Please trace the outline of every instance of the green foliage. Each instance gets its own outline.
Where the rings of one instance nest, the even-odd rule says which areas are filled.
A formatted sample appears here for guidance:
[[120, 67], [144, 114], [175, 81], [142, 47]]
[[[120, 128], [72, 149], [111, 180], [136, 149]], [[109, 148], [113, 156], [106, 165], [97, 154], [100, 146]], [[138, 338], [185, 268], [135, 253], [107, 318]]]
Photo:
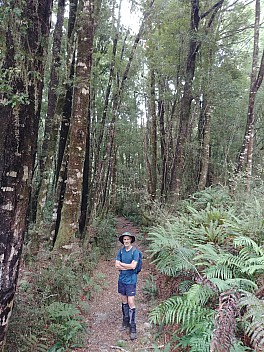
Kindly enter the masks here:
[[48, 329], [53, 335], [55, 341], [63, 346], [67, 347], [80, 345], [82, 341], [80, 338], [84, 329], [84, 325], [82, 322], [79, 309], [75, 305], [71, 304], [67, 304], [62, 302], [52, 302], [49, 306], [45, 307], [44, 311], [47, 315], [48, 323]]
[[239, 307], [243, 310], [247, 311], [243, 314], [243, 321], [246, 327], [246, 332], [251, 339], [253, 346], [257, 347], [260, 351], [264, 349], [264, 304], [263, 300], [256, 297], [255, 295], [248, 292], [243, 292], [241, 299], [239, 301]]
[[109, 255], [109, 249], [113, 248], [115, 244], [116, 236], [115, 219], [114, 217], [111, 213], [101, 218], [96, 218], [93, 223], [92, 226], [96, 229], [95, 244], [95, 245], [98, 249], [100, 254], [105, 255], [108, 259]]
[[227, 188], [226, 187], [216, 186], [212, 186], [202, 191], [196, 192], [190, 196], [188, 200], [183, 200], [180, 205], [180, 208], [182, 212], [184, 212], [186, 207], [188, 207], [188, 205], [191, 205], [194, 209], [199, 210], [206, 209], [206, 208], [209, 204], [211, 208], [219, 208], [224, 209], [222, 208], [228, 209], [230, 206], [231, 200], [232, 200]]
[[85, 283], [85, 290], [88, 298], [90, 299], [92, 294], [98, 292], [99, 292], [103, 289], [101, 288], [107, 288], [107, 284], [105, 275], [101, 273], [96, 273], [98, 274], [92, 277], [91, 277], [85, 274], [83, 275], [83, 279]]
[[40, 300], [44, 300], [47, 304], [55, 300], [67, 302], [75, 301], [79, 293], [80, 288], [76, 273], [70, 266], [65, 265], [61, 265], [50, 266], [43, 269], [41, 275], [37, 273], [33, 275], [35, 275], [35, 289], [37, 290]]
[[44, 352], [48, 351], [50, 345], [47, 339], [43, 338], [42, 341], [36, 336], [33, 334], [28, 335], [30, 336], [22, 336], [23, 345], [23, 349], [24, 351], [33, 352]]
[[154, 277], [153, 275], [150, 275], [145, 282], [143, 289], [144, 294], [148, 297], [147, 298], [152, 300], [156, 297], [158, 293], [157, 288]]
[[[8, 350], [17, 350], [18, 345], [21, 352], [33, 351], [40, 352], [43, 350], [48, 351], [64, 352], [74, 347], [81, 346], [84, 332], [84, 323], [80, 317], [80, 311], [75, 304], [78, 301], [83, 288], [90, 291], [95, 289], [93, 285], [88, 287], [84, 276], [89, 277], [90, 265], [85, 262], [89, 259], [87, 254], [83, 255], [82, 251], [78, 247], [76, 252], [73, 251], [67, 256], [62, 257], [57, 254], [46, 253], [42, 255], [41, 262], [36, 259], [28, 269], [19, 283], [17, 296], [9, 328], [9, 334], [7, 344]], [[88, 308], [80, 305], [82, 310]], [[102, 275], [97, 279], [102, 281]]]
[[[179, 285], [180, 295], [171, 297], [154, 308], [150, 314], [150, 320], [156, 324], [177, 324], [179, 332], [184, 333], [184, 337], [179, 338], [178, 346], [185, 348], [189, 347], [191, 351], [209, 351], [211, 338], [213, 330], [225, 339], [221, 343], [235, 351], [245, 351], [246, 349], [236, 335], [236, 326], [237, 322], [247, 321], [246, 331], [251, 337], [253, 344], [263, 340], [263, 306], [257, 298], [253, 294], [258, 288], [258, 276], [264, 272], [264, 261], [263, 248], [255, 240], [255, 233], [250, 237], [248, 221], [251, 221], [251, 211], [236, 207], [235, 201], [225, 195], [223, 197], [219, 194], [219, 202], [210, 196], [210, 192], [215, 193], [215, 189], [210, 189], [195, 195], [193, 203], [185, 204], [177, 218], [166, 222], [163, 226], [154, 227], [149, 234], [149, 251], [153, 262], [161, 273], [171, 276], [185, 279]], [[241, 292], [245, 292], [244, 299], [239, 303], [249, 310], [240, 316], [244, 319], [236, 319], [236, 300], [232, 309], [228, 306], [230, 299], [224, 300], [232, 290], [237, 296]], [[215, 321], [217, 314], [219, 297], [222, 297], [218, 307], [226, 310], [225, 314], [218, 313], [220, 317], [227, 317], [215, 328]], [[229, 204], [224, 207], [220, 204], [223, 199], [229, 199]], [[249, 297], [255, 297], [255, 301], [250, 301]], [[231, 310], [233, 324], [229, 324], [231, 320]], [[214, 205], [209, 203], [211, 198]], [[230, 331], [232, 325], [235, 330]], [[250, 217], [245, 217], [246, 212]], [[226, 328], [225, 336], [223, 332]]]

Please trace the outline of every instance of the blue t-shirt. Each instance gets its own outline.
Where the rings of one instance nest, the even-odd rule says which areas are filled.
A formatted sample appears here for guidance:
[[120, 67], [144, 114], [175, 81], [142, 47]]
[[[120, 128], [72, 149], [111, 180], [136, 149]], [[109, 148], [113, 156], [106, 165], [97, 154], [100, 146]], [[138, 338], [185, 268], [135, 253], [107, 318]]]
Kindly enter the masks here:
[[[133, 260], [137, 262], [139, 261], [139, 252], [137, 248], [133, 249], [133, 247], [128, 251], [126, 251], [125, 247], [123, 247], [118, 251], [116, 259], [117, 260], [127, 264], [130, 264]], [[125, 284], [136, 284], [137, 282], [137, 275], [133, 269], [129, 269], [131, 270], [120, 270], [119, 273], [119, 281]]]

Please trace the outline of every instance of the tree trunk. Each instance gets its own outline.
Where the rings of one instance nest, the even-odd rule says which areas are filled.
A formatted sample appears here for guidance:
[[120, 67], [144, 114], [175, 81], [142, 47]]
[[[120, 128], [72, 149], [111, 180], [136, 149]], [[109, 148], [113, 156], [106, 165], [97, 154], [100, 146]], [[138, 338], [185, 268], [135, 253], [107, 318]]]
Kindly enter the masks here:
[[[90, 193], [91, 195], [90, 200], [91, 198], [90, 213], [92, 214], [91, 219], [95, 216], [97, 204], [98, 204], [101, 192], [103, 171], [105, 162], [102, 159], [100, 162], [100, 153], [102, 148], [102, 144], [105, 133], [105, 126], [107, 118], [109, 111], [110, 98], [114, 77], [116, 70], [116, 61], [117, 47], [119, 38], [119, 34], [121, 17], [121, 6], [122, 0], [120, 0], [119, 4], [119, 8], [117, 22], [114, 35], [110, 67], [107, 87], [106, 88], [104, 102], [102, 117], [99, 127], [98, 136], [95, 142], [94, 159], [94, 173], [92, 182], [93, 188]], [[117, 2], [113, 1], [113, 14]], [[114, 15], [113, 17], [113, 23], [114, 21]]]
[[176, 202], [179, 200], [181, 192], [185, 166], [185, 162], [187, 150], [186, 150], [190, 132], [191, 104], [193, 99], [192, 92], [192, 88], [195, 71], [196, 56], [201, 46], [201, 42], [197, 34], [199, 26], [200, 20], [211, 14], [204, 33], [207, 34], [208, 30], [212, 25], [215, 19], [217, 13], [225, 0], [219, 0], [207, 11], [201, 15], [199, 13], [199, 0], [191, 0], [192, 7], [190, 25], [190, 35], [189, 48], [185, 71], [185, 79], [183, 92], [183, 96], [181, 100], [180, 113], [180, 118], [178, 132], [172, 169], [171, 174], [169, 201], [171, 204]]
[[258, 72], [258, 63], [259, 41], [260, 15], [260, 0], [256, 0], [255, 18], [254, 33], [254, 45], [252, 61], [252, 66], [250, 88], [248, 108], [246, 129], [245, 131], [243, 143], [239, 154], [238, 161], [236, 167], [235, 174], [241, 172], [244, 164], [246, 165], [247, 189], [250, 190], [250, 182], [252, 171], [253, 144], [254, 138], [255, 120], [254, 111], [256, 95], [259, 88], [262, 83], [263, 78], [264, 64], [264, 50], [263, 52], [260, 67]]
[[200, 47], [200, 43], [197, 38], [198, 27], [200, 22], [199, 5], [197, 0], [191, 0], [192, 6], [190, 25], [190, 34], [189, 49], [185, 71], [185, 80], [183, 96], [181, 101], [180, 114], [180, 119], [173, 164], [171, 174], [171, 178], [169, 199], [170, 203], [176, 202], [180, 197], [181, 187], [185, 164], [186, 150], [189, 134], [189, 128], [191, 107], [191, 103], [193, 98], [192, 93], [192, 86], [195, 70], [196, 55]]
[[1, 107], [0, 124], [4, 127], [2, 137], [3, 156], [0, 168], [2, 172], [0, 195], [0, 319], [0, 350], [4, 352], [4, 347], [8, 324], [12, 311], [13, 303], [17, 282], [19, 266], [26, 226], [26, 221], [36, 149], [38, 124], [42, 94], [44, 69], [49, 30], [51, 5], [51, 0], [39, 0], [37, 1], [26, 1], [19, 19], [16, 16], [15, 8], [19, 8], [20, 4], [15, 1], [10, 3], [10, 15], [6, 33], [6, 53], [2, 72], [11, 89], [10, 94], [1, 95], [1, 100], [6, 102], [6, 106]]
[[200, 141], [201, 145], [200, 166], [200, 172], [198, 186], [198, 190], [203, 190], [206, 186], [208, 174], [210, 157], [210, 144], [211, 122], [211, 108], [207, 101], [206, 95], [204, 95], [202, 104], [201, 113], [201, 118], [200, 116], [201, 124], [200, 132], [201, 136]]
[[78, 34], [76, 72], [74, 89], [73, 94], [72, 119], [69, 138], [69, 156], [67, 178], [66, 187], [62, 209], [59, 229], [54, 248], [60, 248], [64, 245], [69, 244], [73, 239], [78, 230], [78, 223], [80, 215], [81, 203], [83, 172], [87, 134], [88, 112], [90, 92], [90, 80], [92, 60], [94, 29], [94, 7], [93, 0], [83, 1], [78, 20]]
[[62, 109], [62, 96], [59, 101], [58, 93], [59, 83], [59, 72], [61, 65], [61, 53], [62, 31], [64, 18], [65, 4], [65, 0], [58, 0], [57, 20], [54, 31], [53, 40], [52, 57], [48, 96], [48, 103], [47, 114], [45, 120], [45, 127], [44, 138], [42, 146], [39, 170], [40, 185], [38, 194], [38, 198], [36, 210], [36, 228], [41, 230], [41, 225], [43, 225], [44, 217], [44, 211], [48, 195], [50, 188], [54, 187], [55, 158], [56, 154], [56, 150], [60, 120]]
[[59, 228], [61, 216], [61, 210], [66, 186], [68, 153], [67, 143], [71, 119], [73, 88], [73, 84], [75, 65], [75, 60], [76, 44], [74, 38], [76, 18], [78, 4], [78, 0], [70, 0], [69, 9], [69, 15], [67, 37], [67, 62], [70, 64], [66, 68], [65, 76], [68, 83], [65, 86], [65, 91], [59, 99], [63, 106], [61, 111], [58, 103], [56, 113], [59, 112], [60, 128], [58, 139], [58, 145], [56, 154], [55, 169], [51, 199], [53, 205], [52, 220], [50, 224], [49, 232], [52, 234], [52, 240], [54, 245]]
[[161, 203], [166, 201], [169, 188], [170, 181], [170, 171], [172, 166], [173, 156], [173, 119], [175, 115], [176, 106], [178, 102], [177, 97], [172, 100], [171, 104], [166, 103], [164, 96], [166, 96], [167, 92], [169, 88], [164, 79], [160, 78], [159, 83], [158, 113], [159, 125], [159, 131], [161, 151], [162, 166], [161, 171], [161, 182], [160, 189]]
[[151, 191], [150, 196], [152, 200], [155, 200], [156, 196], [157, 180], [157, 119], [156, 112], [155, 91], [155, 75], [153, 67], [150, 67], [150, 99], [149, 106], [150, 104], [151, 126], [151, 183]]

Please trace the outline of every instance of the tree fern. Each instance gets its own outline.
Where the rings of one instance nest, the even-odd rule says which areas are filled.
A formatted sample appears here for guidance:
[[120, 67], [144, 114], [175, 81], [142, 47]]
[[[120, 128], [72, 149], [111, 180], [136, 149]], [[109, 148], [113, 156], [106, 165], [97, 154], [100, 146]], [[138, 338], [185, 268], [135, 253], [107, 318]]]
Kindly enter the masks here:
[[207, 278], [209, 279], [213, 278], [228, 279], [232, 278], [234, 275], [232, 268], [228, 264], [227, 260], [226, 260], [229, 255], [219, 248], [217, 248], [210, 243], [202, 245], [196, 245], [196, 248], [199, 254], [194, 257], [194, 261], [197, 267], [203, 267], [202, 271]]
[[236, 318], [238, 314], [238, 308], [237, 304], [239, 297], [236, 291], [226, 291], [221, 294], [219, 298], [219, 304], [218, 313], [215, 322], [215, 329], [214, 329], [210, 347], [210, 352], [223, 352], [230, 351], [231, 346], [233, 346], [236, 340], [235, 334], [236, 326]]
[[148, 252], [153, 260], [152, 263], [154, 263], [159, 271], [169, 276], [176, 276], [179, 272], [184, 271], [191, 271], [195, 270], [195, 266], [193, 265], [192, 260], [194, 254], [194, 250], [184, 245], [176, 238], [170, 233], [166, 235], [160, 228], [156, 228], [156, 231], [151, 232], [150, 239], [151, 243], [150, 243]]
[[215, 207], [222, 206], [229, 207], [231, 202], [231, 198], [229, 194], [228, 189], [227, 187], [219, 186], [211, 186], [213, 187], [209, 187], [204, 190], [192, 194], [191, 198], [193, 202], [191, 203], [194, 204], [197, 209], [204, 209], [207, 205], [208, 203]]
[[192, 262], [192, 259], [194, 252], [193, 250], [183, 247], [173, 248], [175, 249], [167, 248], [163, 247], [153, 261], [156, 265], [157, 269], [161, 272], [169, 276], [175, 276], [184, 271], [191, 271], [195, 270], [195, 266]]

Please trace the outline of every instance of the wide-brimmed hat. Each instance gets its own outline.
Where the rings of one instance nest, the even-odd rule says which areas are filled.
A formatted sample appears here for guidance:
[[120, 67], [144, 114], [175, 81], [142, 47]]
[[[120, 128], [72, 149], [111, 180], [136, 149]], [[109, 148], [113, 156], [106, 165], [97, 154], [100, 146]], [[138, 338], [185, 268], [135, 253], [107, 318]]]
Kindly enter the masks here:
[[131, 242], [131, 243], [135, 242], [135, 236], [133, 235], [129, 232], [125, 232], [119, 237], [119, 241], [123, 244], [124, 244], [123, 242], [123, 238], [124, 236], [128, 236], [132, 239]]

